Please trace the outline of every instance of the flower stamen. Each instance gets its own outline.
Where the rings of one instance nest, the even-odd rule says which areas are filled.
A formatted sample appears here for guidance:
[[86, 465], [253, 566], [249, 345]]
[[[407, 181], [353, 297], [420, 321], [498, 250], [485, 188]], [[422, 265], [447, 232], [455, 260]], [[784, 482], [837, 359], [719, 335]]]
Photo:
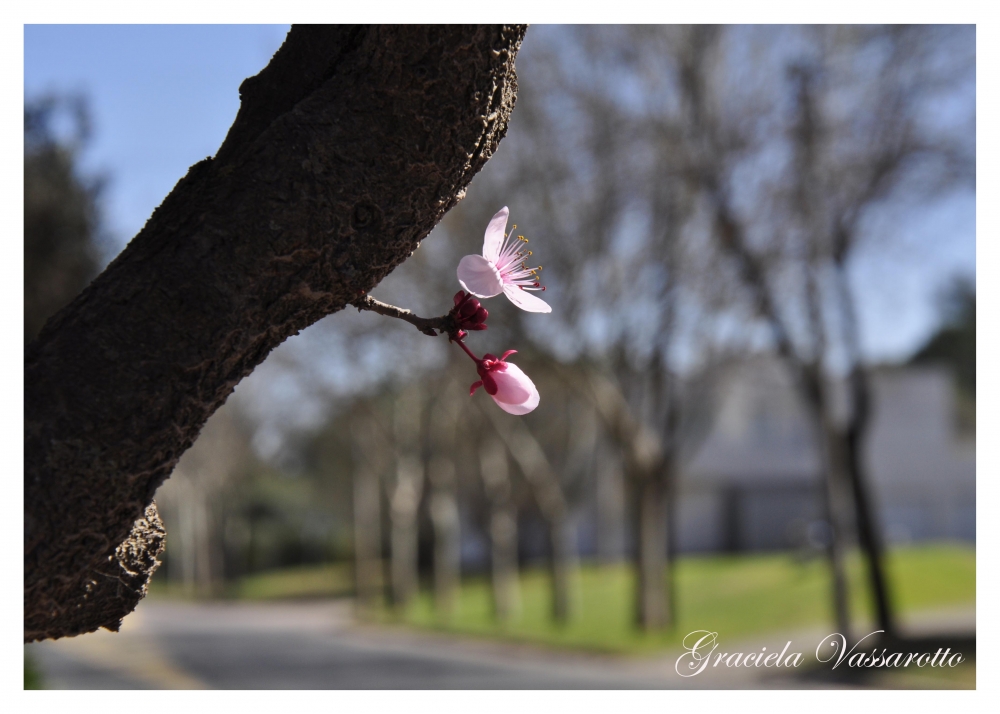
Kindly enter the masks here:
[[493, 218], [487, 230], [482, 257], [476, 256], [465, 256], [459, 266], [459, 281], [466, 290], [480, 297], [490, 297], [502, 292], [520, 308], [530, 312], [548, 313], [552, 309], [543, 301], [522, 291], [540, 290], [539, 273], [541, 266], [534, 268], [528, 266], [526, 259], [534, 253], [526, 247], [529, 241], [525, 236], [515, 233], [517, 225], [513, 225], [509, 234], [503, 228], [508, 212], [505, 206]]

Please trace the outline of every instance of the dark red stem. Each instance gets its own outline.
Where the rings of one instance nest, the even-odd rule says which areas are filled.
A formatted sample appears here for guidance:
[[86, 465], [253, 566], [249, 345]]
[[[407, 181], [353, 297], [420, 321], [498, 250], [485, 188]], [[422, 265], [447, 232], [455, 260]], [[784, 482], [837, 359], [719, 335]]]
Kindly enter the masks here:
[[482, 361], [474, 355], [464, 343], [464, 341], [460, 339], [454, 340], [470, 357], [478, 366]]

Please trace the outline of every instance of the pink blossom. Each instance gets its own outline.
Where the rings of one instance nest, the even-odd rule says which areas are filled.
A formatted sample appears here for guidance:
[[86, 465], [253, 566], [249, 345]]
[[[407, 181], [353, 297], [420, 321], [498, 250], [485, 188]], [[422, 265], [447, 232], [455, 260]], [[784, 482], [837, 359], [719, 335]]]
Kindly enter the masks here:
[[458, 343], [476, 363], [478, 373], [481, 379], [470, 386], [470, 395], [474, 394], [479, 387], [483, 387], [499, 407], [510, 414], [523, 415], [532, 411], [539, 405], [540, 397], [536, 387], [527, 375], [516, 365], [505, 361], [509, 355], [516, 353], [516, 350], [508, 350], [500, 358], [488, 353], [480, 360], [459, 339]]
[[482, 255], [468, 255], [462, 258], [457, 269], [458, 280], [465, 290], [480, 298], [494, 297], [502, 292], [517, 306], [529, 312], [550, 313], [552, 308], [545, 302], [531, 293], [546, 289], [539, 284], [538, 273], [542, 267], [528, 268], [525, 259], [533, 254], [521, 245], [528, 242], [523, 236], [513, 237], [505, 234], [509, 208], [505, 206], [493, 216], [486, 230]]

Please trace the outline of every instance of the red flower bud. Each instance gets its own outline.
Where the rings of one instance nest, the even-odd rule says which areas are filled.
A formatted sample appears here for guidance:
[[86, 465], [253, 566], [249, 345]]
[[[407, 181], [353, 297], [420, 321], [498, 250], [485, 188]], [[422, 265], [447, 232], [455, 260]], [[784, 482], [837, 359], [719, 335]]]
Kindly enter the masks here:
[[454, 321], [458, 329], [451, 336], [452, 340], [464, 338], [466, 331], [478, 331], [486, 329], [485, 322], [489, 313], [473, 295], [460, 291], [454, 297], [455, 307], [448, 313]]

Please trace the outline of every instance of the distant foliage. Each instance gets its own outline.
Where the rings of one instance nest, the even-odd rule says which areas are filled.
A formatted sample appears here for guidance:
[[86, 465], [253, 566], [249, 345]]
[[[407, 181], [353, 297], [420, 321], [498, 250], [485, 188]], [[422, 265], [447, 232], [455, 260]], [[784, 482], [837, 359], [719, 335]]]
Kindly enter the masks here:
[[[24, 221], [25, 343], [30, 342], [38, 333], [48, 318], [72, 300], [98, 273], [101, 265], [97, 242], [99, 219], [97, 202], [101, 182], [81, 177], [77, 169], [77, 156], [89, 137], [89, 120], [85, 101], [79, 98], [45, 97], [25, 105]], [[71, 127], [69, 138], [57, 136], [56, 126], [67, 118]]]
[[33, 659], [26, 652], [24, 656], [24, 690], [36, 690], [44, 688], [41, 675]]
[[916, 364], [944, 364], [952, 370], [958, 385], [969, 397], [975, 399], [976, 381], [976, 296], [974, 283], [964, 278], [957, 278], [941, 293], [940, 308], [942, 315], [942, 326], [914, 356], [912, 362]]

